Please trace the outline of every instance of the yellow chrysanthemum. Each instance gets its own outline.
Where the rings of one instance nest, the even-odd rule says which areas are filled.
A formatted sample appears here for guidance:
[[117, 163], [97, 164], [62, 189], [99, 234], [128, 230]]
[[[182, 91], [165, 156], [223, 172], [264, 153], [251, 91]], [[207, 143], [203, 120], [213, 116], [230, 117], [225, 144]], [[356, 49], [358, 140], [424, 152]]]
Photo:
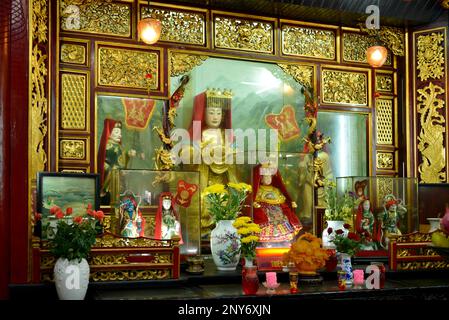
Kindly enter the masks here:
[[226, 192], [225, 187], [224, 185], [220, 184], [214, 184], [204, 189], [203, 194], [204, 195], [210, 194], [213, 193], [217, 193], [219, 194], [224, 193]]
[[239, 228], [245, 226], [246, 224], [245, 222], [237, 219], [233, 224], [234, 227], [238, 229]]
[[251, 233], [249, 229], [244, 227], [239, 228], [237, 230], [238, 234], [243, 235], [249, 234]]
[[228, 183], [228, 186], [239, 191], [250, 192], [252, 191], [252, 187], [250, 185], [243, 183]]
[[252, 220], [251, 219], [251, 218], [247, 216], [242, 216], [240, 217], [239, 217], [235, 220], [238, 221], [242, 221], [242, 223], [246, 223]]
[[259, 233], [261, 232], [261, 228], [256, 224], [251, 224], [246, 227], [251, 231], [249, 232], [255, 233]]
[[241, 239], [241, 243], [245, 243], [243, 244], [248, 243], [250, 243], [252, 241], [249, 237], [245, 237]]
[[254, 235], [249, 235], [251, 236], [245, 237], [247, 238], [251, 241], [256, 242], [259, 240], [259, 237]]

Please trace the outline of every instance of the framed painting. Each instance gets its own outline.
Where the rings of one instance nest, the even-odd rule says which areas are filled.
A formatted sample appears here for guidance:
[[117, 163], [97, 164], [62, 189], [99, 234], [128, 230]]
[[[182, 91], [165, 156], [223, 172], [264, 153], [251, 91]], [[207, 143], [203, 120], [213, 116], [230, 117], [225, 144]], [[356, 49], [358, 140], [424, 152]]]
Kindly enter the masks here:
[[47, 218], [50, 214], [50, 209], [55, 206], [60, 207], [64, 213], [70, 206], [73, 210], [73, 216], [83, 215], [89, 203], [94, 209], [98, 210], [100, 205], [99, 196], [99, 175], [87, 173], [70, 173], [48, 172], [38, 172], [37, 179], [37, 201], [36, 208], [37, 212], [41, 213], [43, 219]]

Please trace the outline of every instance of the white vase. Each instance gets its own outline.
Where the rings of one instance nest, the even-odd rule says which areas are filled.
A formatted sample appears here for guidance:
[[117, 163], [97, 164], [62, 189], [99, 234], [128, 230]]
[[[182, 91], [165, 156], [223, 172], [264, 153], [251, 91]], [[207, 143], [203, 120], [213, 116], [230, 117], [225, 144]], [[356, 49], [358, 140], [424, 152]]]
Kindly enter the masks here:
[[84, 300], [87, 291], [89, 280], [90, 270], [89, 265], [84, 257], [80, 262], [76, 259], [70, 261], [65, 258], [58, 258], [54, 267], [54, 280], [58, 296], [60, 300]]
[[337, 253], [339, 262], [339, 266], [341, 270], [345, 272], [345, 278], [346, 286], [352, 286], [353, 284], [353, 272], [351, 260], [351, 256], [349, 254], [345, 253]]
[[246, 267], [250, 267], [254, 266], [254, 262], [252, 258], [244, 257], [244, 266]]
[[[340, 229], [344, 231], [343, 235], [346, 237], [350, 231], [344, 228], [345, 221], [335, 220], [330, 220], [328, 221], [327, 222], [327, 227], [323, 230], [322, 237], [322, 244], [323, 248], [334, 249], [336, 248], [332, 241], [335, 237], [336, 233], [335, 232]], [[332, 228], [332, 231], [329, 235], [328, 230], [330, 228]]]
[[240, 258], [240, 238], [235, 227], [232, 225], [235, 220], [222, 220], [217, 223], [215, 228], [211, 232], [211, 251], [214, 262], [218, 270], [227, 271], [235, 270]]
[[439, 229], [440, 227], [440, 218], [427, 218], [427, 221], [428, 219], [430, 225], [430, 229], [429, 229], [428, 233], [430, 233]]

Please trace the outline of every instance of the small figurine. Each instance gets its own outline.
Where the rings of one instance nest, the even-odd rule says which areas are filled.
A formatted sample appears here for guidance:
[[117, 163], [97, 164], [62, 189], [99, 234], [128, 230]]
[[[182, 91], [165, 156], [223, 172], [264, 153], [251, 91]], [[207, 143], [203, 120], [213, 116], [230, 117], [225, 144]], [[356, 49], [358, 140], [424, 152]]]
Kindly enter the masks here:
[[389, 242], [389, 238], [402, 235], [402, 233], [400, 230], [400, 222], [403, 217], [408, 210], [402, 205], [402, 201], [391, 194], [384, 197], [384, 211], [381, 216], [382, 239], [381, 244], [382, 248], [388, 249]]
[[181, 228], [179, 217], [176, 211], [174, 206], [175, 204], [173, 196], [170, 192], [162, 192], [159, 197], [159, 206], [156, 214], [155, 221], [155, 239], [170, 239], [175, 235], [181, 238], [179, 243], [183, 244]]
[[125, 193], [121, 198], [119, 208], [120, 234], [124, 237], [131, 238], [144, 237], [144, 232], [145, 218], [143, 218], [139, 208], [140, 198], [139, 200], [139, 204], [136, 200], [136, 196], [132, 193], [128, 195]]
[[375, 219], [370, 207], [371, 207], [369, 199], [367, 199], [359, 204], [358, 209], [356, 216], [356, 222], [355, 226], [357, 234], [364, 235], [365, 241], [362, 245], [362, 250], [378, 250], [378, 242], [380, 242], [380, 225]]
[[254, 168], [253, 192], [254, 208], [254, 222], [260, 225], [262, 230], [260, 236], [259, 242], [264, 243], [291, 241], [303, 227], [295, 213], [296, 204], [291, 198], [283, 182], [278, 169], [269, 164], [259, 165]]

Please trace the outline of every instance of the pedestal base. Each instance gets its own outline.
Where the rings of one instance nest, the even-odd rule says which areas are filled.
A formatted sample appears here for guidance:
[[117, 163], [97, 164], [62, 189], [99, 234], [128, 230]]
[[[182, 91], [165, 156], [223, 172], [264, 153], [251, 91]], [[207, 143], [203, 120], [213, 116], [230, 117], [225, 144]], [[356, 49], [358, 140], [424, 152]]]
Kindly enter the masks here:
[[323, 282], [323, 277], [319, 275], [313, 276], [309, 276], [299, 275], [299, 283], [305, 285], [321, 285]]

